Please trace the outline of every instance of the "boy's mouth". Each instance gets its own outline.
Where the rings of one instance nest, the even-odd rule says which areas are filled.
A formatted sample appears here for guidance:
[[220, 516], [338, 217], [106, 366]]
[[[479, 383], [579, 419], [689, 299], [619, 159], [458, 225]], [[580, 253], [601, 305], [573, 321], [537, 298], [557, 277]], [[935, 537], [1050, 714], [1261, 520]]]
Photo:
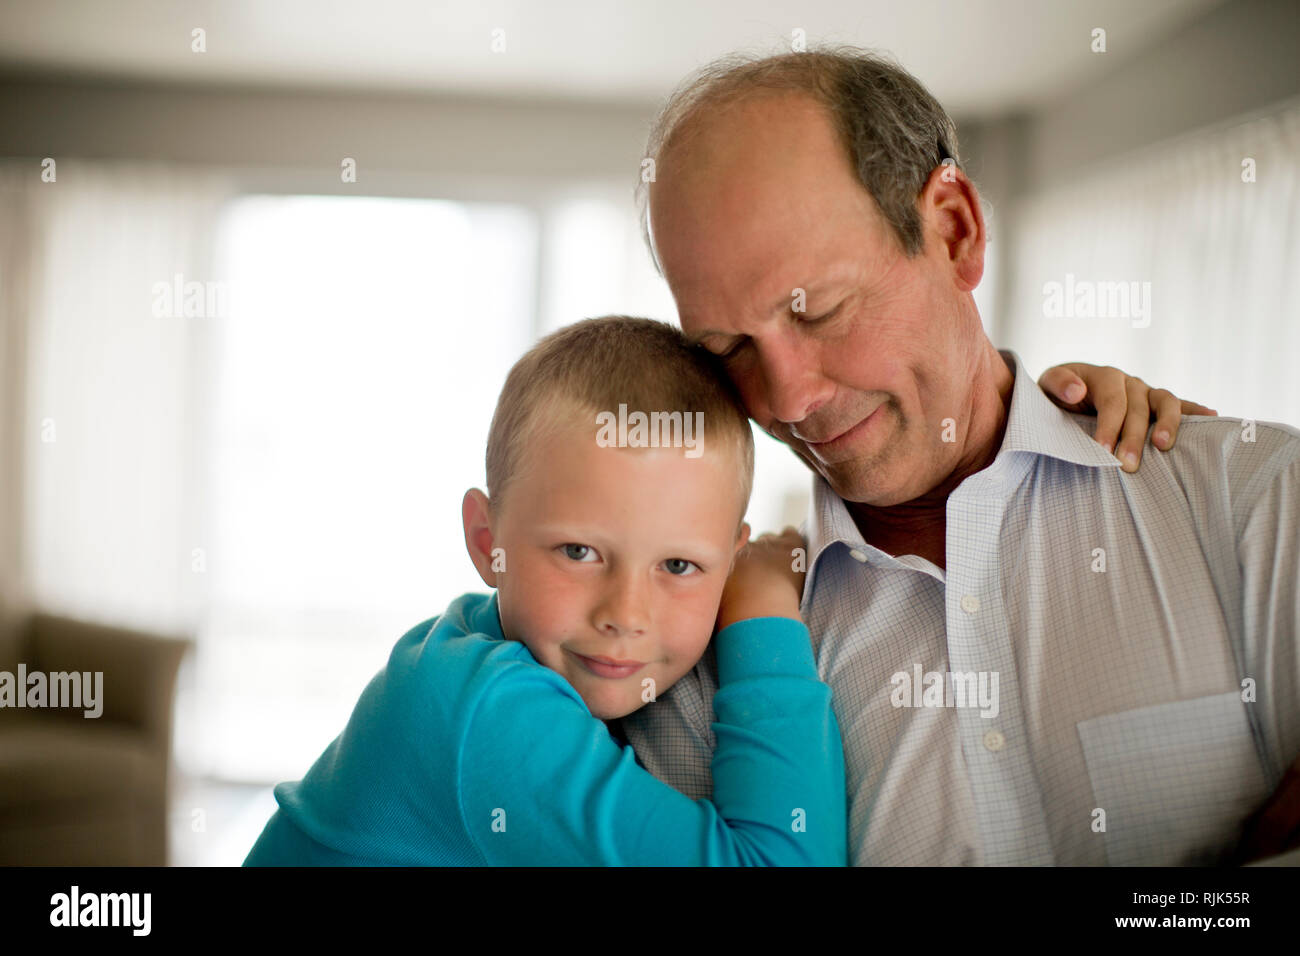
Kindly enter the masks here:
[[622, 678], [630, 676], [645, 666], [644, 662], [637, 661], [621, 660], [600, 656], [591, 657], [570, 651], [587, 670], [597, 676], [605, 678]]

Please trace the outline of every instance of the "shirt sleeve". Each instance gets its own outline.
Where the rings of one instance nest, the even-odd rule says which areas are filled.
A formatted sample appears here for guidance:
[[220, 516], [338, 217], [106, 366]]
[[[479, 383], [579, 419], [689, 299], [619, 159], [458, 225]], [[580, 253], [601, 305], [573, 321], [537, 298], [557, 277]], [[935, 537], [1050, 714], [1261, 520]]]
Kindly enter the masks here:
[[842, 744], [828, 686], [818, 679], [806, 626], [790, 618], [761, 618], [734, 623], [715, 636], [721, 686], [715, 697], [717, 751], [713, 759], [714, 801], [691, 800], [638, 766], [632, 748], [619, 746], [566, 682], [569, 693], [555, 693], [555, 673], [525, 660], [512, 663], [477, 699], [463, 739], [458, 762], [459, 808], [467, 835], [492, 865], [845, 865], [847, 860], [846, 805]]
[[1255, 682], [1255, 699], [1247, 705], [1253, 708], [1276, 778], [1300, 755], [1300, 654], [1297, 650], [1297, 634], [1300, 630], [1300, 456], [1271, 477], [1257, 495], [1253, 494], [1238, 535], [1237, 552], [1242, 578], [1242, 630], [1246, 648], [1246, 675]]

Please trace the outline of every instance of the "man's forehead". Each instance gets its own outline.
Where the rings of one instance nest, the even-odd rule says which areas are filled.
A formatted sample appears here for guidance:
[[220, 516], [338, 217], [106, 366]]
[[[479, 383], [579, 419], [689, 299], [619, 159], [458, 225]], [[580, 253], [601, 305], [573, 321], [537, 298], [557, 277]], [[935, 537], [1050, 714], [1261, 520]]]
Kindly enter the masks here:
[[725, 147], [743, 137], [779, 145], [791, 142], [787, 133], [795, 127], [806, 137], [835, 136], [831, 113], [823, 104], [808, 94], [795, 90], [757, 90], [733, 97], [715, 105], [703, 103], [691, 110], [675, 127], [662, 148], [658, 165], [672, 167], [680, 161], [692, 167], [725, 152]]
[[764, 96], [694, 116], [683, 138], [671, 140], [670, 160], [651, 187], [648, 223], [658, 262], [677, 303], [682, 329], [695, 341], [732, 328], [725, 315], [756, 317], [789, 310], [796, 287], [813, 300], [824, 287], [861, 278], [866, 261], [880, 261], [872, 247], [889, 243], [887, 227], [868, 191], [862, 186], [825, 108], [805, 94]]
[[[872, 201], [855, 176], [846, 151], [821, 104], [804, 95], [786, 94], [745, 101], [714, 113], [705, 111], [691, 119], [681, 138], [672, 137], [649, 193], [648, 227], [662, 265], [665, 251], [692, 258], [703, 252], [714, 253], [719, 244], [742, 244], [747, 248], [761, 248], [766, 242], [807, 241], [834, 211]], [[707, 248], [675, 249], [685, 243], [703, 244]]]
[[761, 311], [788, 310], [796, 292], [809, 302], [817, 302], [831, 287], [863, 280], [870, 269], [883, 264], [890, 251], [888, 235], [861, 205], [846, 204], [829, 215], [803, 215], [808, 210], [790, 209], [788, 215], [747, 215], [727, 222], [725, 216], [692, 221], [677, 220], [676, 227], [664, 230], [658, 244], [661, 268], [680, 309], [684, 329], [693, 334], [697, 312], [711, 311], [715, 305]]
[[769, 204], [790, 198], [838, 165], [842, 170], [848, 167], [845, 151], [824, 108], [806, 96], [785, 95], [749, 99], [716, 111], [704, 110], [686, 121], [686, 125], [666, 145], [657, 164], [657, 178], [650, 188], [651, 211], [661, 212], [665, 202], [681, 198], [694, 204], [730, 196]]

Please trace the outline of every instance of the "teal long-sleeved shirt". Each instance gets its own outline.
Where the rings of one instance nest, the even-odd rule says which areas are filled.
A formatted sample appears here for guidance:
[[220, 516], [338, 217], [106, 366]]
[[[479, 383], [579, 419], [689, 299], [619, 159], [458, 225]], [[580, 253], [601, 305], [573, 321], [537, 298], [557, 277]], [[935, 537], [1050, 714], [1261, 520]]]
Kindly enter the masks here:
[[275, 786], [278, 807], [245, 861], [245, 865], [611, 865], [845, 865], [847, 861], [846, 802], [842, 744], [828, 686], [818, 679], [806, 626], [792, 618], [760, 618], [734, 623], [715, 636], [719, 683], [714, 702], [717, 748], [713, 760], [714, 802], [689, 799], [639, 766], [631, 747], [620, 745], [563, 676], [537, 663], [523, 643], [503, 638], [494, 594], [463, 594], [443, 614], [415, 626], [396, 643], [386, 667], [365, 688], [347, 725], [300, 781]]

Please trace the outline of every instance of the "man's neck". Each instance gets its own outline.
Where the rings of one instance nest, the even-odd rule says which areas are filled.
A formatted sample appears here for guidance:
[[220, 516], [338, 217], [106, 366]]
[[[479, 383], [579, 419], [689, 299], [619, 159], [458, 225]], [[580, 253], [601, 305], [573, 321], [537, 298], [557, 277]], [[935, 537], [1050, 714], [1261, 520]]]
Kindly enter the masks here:
[[925, 558], [941, 568], [946, 568], [946, 506], [948, 497], [965, 479], [990, 465], [1000, 449], [1007, 425], [1015, 377], [1010, 367], [990, 343], [971, 392], [970, 403], [971, 426], [967, 431], [962, 451], [956, 465], [944, 480], [922, 495], [907, 502], [884, 507], [848, 502], [847, 507], [866, 542], [892, 555], [915, 554]]

